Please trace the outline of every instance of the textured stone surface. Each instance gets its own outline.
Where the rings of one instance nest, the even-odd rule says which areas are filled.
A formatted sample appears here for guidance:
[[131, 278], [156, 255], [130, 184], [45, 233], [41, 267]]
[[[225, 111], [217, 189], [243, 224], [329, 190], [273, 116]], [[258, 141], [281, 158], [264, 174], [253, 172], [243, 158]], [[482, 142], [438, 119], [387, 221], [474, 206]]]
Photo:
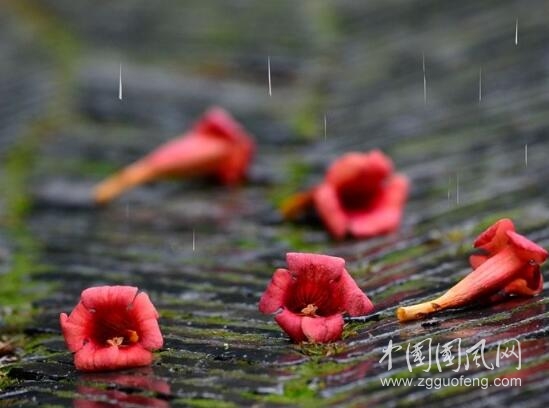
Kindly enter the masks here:
[[[18, 274], [50, 290], [33, 298], [36, 311], [19, 326], [10, 320], [1, 330], [24, 335], [17, 363], [5, 366], [7, 381], [0, 377], [0, 400], [8, 405], [66, 405], [97, 401], [125, 406], [247, 406], [339, 405], [344, 406], [547, 406], [548, 338], [547, 289], [539, 297], [480, 308], [442, 313], [427, 321], [400, 325], [394, 317], [395, 306], [425, 300], [447, 289], [469, 271], [467, 260], [473, 238], [492, 221], [505, 215], [515, 220], [518, 230], [545, 247], [549, 246], [548, 134], [549, 35], [544, 2], [304, 2], [175, 2], [124, 2], [104, 3], [64, 1], [23, 2], [25, 7], [0, 6], [1, 31], [1, 71], [25, 88], [22, 92], [0, 84], [2, 99], [20, 98], [13, 115], [0, 113], [0, 129], [13, 129], [1, 138], [5, 151], [25, 146], [33, 151], [32, 159], [20, 167], [4, 166], [5, 178], [26, 194], [32, 205], [12, 226], [14, 193], [9, 193], [0, 236], [0, 274]], [[332, 242], [321, 228], [306, 220], [295, 224], [281, 223], [275, 207], [280, 198], [319, 179], [329, 162], [341, 152], [381, 147], [414, 184], [400, 233], [364, 241]], [[232, 191], [198, 182], [164, 182], [138, 188], [104, 209], [90, 205], [90, 189], [95, 182], [185, 129], [211, 102], [225, 105], [258, 137], [259, 149], [249, 185]], [[373, 300], [379, 313], [365, 321], [349, 323], [346, 338], [335, 347], [292, 346], [270, 317], [258, 314], [257, 303], [275, 268], [284, 265], [284, 253], [298, 250], [343, 256], [359, 285]], [[159, 309], [166, 342], [151, 368], [93, 375], [77, 374], [59, 333], [58, 314], [72, 310], [83, 288], [103, 284], [133, 284], [147, 291]], [[434, 345], [460, 337], [466, 348], [485, 338], [487, 362], [493, 363], [499, 340], [518, 339], [522, 346], [522, 369], [516, 372], [511, 361], [493, 370], [475, 367], [458, 374], [489, 378], [511, 375], [522, 378], [522, 387], [458, 388], [382, 387], [379, 377], [412, 378], [426, 376], [419, 368], [409, 373], [404, 351], [394, 352], [392, 371], [379, 361], [390, 339], [405, 348], [431, 336]], [[39, 106], [51, 93], [62, 96], [62, 118], [25, 140], [23, 106]], [[53, 86], [32, 86], [32, 80], [46, 74], [42, 62], [29, 57], [35, 48], [52, 61], [50, 70], [66, 70], [68, 76]], [[76, 41], [78, 49], [67, 51], [47, 48], [49, 35]], [[30, 246], [37, 253], [32, 262], [16, 264], [13, 256]], [[266, 56], [273, 55], [273, 96], [267, 95]], [[124, 99], [117, 100], [118, 68], [123, 61]], [[427, 105], [423, 93], [422, 52], [426, 63]], [[519, 18], [519, 46], [514, 45], [515, 19]], [[447, 370], [430, 374], [441, 378], [457, 374]], [[478, 98], [480, 67], [482, 71], [482, 101]], [[328, 119], [325, 140], [323, 116]], [[51, 28], [62, 27], [62, 36]]]

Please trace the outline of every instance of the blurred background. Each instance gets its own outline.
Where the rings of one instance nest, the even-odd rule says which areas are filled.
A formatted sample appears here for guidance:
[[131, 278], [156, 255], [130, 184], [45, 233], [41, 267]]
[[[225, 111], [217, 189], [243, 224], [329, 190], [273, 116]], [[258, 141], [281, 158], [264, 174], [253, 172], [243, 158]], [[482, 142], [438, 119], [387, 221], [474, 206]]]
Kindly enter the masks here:
[[[545, 1], [367, 1], [338, 0], [268, 1], [20, 0], [0, 3], [0, 400], [13, 405], [109, 402], [113, 404], [210, 406], [338, 404], [348, 406], [415, 404], [446, 406], [545, 406], [548, 366], [546, 296], [509, 302], [496, 307], [443, 314], [431, 324], [398, 325], [393, 316], [397, 304], [417, 302], [441, 292], [468, 272], [467, 256], [475, 236], [497, 218], [512, 217], [518, 230], [545, 247], [549, 242], [549, 214], [547, 185], [549, 142], [549, 3]], [[402, 230], [388, 237], [336, 243], [315, 222], [282, 223], [276, 209], [283, 198], [318, 181], [331, 161], [346, 151], [365, 151], [381, 148], [413, 182]], [[379, 309], [378, 320], [349, 324], [345, 341], [332, 349], [293, 347], [268, 316], [259, 315], [256, 305], [275, 267], [283, 266], [286, 251], [312, 251], [345, 257], [349, 270]], [[246, 186], [232, 191], [194, 181], [167, 181], [137, 188], [106, 208], [94, 208], [89, 192], [95, 183], [187, 129], [212, 104], [224, 106], [255, 136], [259, 148]], [[59, 332], [58, 315], [71, 310], [83, 288], [102, 284], [133, 284], [149, 292], [160, 312], [166, 343], [151, 370], [131, 371], [127, 376], [82, 376], [75, 372]], [[382, 388], [379, 376], [410, 376], [402, 353], [390, 373], [379, 360], [389, 339], [402, 345], [428, 336], [440, 341], [461, 337], [471, 344], [486, 338], [492, 358], [496, 342], [510, 337], [521, 340], [524, 368], [517, 375], [511, 367], [465, 373], [472, 376], [521, 375], [522, 387], [430, 390], [410, 387]]]

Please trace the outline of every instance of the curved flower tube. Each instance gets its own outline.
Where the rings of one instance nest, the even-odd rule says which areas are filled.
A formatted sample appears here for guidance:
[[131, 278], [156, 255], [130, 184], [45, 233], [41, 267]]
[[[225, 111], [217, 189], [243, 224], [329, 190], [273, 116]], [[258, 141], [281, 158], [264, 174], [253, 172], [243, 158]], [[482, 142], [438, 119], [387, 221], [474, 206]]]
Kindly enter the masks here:
[[421, 318], [440, 310], [462, 307], [478, 301], [498, 301], [503, 297], [511, 295], [522, 296], [532, 296], [540, 293], [543, 286], [543, 280], [540, 270], [540, 265], [544, 263], [548, 255], [546, 250], [515, 231], [512, 221], [508, 219], [501, 219], [481, 234], [475, 241], [474, 246], [481, 249], [484, 253], [471, 256], [470, 262], [474, 270], [443, 295], [434, 300], [411, 306], [398, 308], [396, 313], [398, 319], [402, 322]]
[[209, 109], [195, 125], [191, 130], [159, 147], [151, 153], [100, 183], [94, 190], [94, 198], [97, 203], [104, 204], [109, 202], [127, 190], [141, 184], [160, 179], [174, 177], [213, 176], [222, 184], [233, 185], [243, 180], [250, 163], [255, 147], [252, 137], [223, 108], [215, 107]]

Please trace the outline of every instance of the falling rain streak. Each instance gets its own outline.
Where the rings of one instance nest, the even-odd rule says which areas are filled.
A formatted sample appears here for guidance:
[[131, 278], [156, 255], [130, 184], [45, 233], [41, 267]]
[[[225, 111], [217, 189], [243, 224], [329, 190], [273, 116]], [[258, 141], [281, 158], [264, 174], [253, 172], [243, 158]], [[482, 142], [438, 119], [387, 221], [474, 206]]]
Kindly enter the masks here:
[[195, 249], [195, 231], [193, 228], [192, 233], [192, 250], [194, 253]]
[[524, 153], [525, 163], [525, 167], [529, 166], [528, 165], [528, 144], [525, 144]]
[[424, 104], [427, 104], [427, 94], [426, 77], [425, 60], [425, 56], [423, 52], [422, 56], [422, 60], [423, 78], [423, 86], [424, 100]]
[[515, 45], [518, 46], [518, 19], [516, 19], [515, 36]]
[[448, 179], [448, 195], [447, 193], [448, 199], [448, 203], [450, 206], [451, 200], [451, 176], [449, 176]]
[[[455, 178], [456, 183], [455, 200], [456, 205], [460, 205], [460, 195], [459, 176], [457, 172]], [[448, 176], [448, 189], [447, 193], [448, 205], [451, 205], [452, 201], [451, 202], [452, 194], [452, 176]]]
[[482, 68], [480, 68], [479, 71], [479, 103], [481, 102], [482, 98]]
[[121, 100], [122, 100], [122, 67], [120, 63], [119, 72], [119, 80], [118, 95], [118, 99]]
[[460, 200], [459, 181], [459, 176], [456, 172], [456, 204], [458, 205], [460, 204]]
[[326, 140], [327, 136], [327, 117], [325, 113], [324, 115], [324, 140]]
[[478, 98], [479, 104], [481, 100], [482, 102], [482, 68], [480, 68], [478, 72]]
[[270, 97], [272, 95], [271, 78], [271, 70], [270, 59], [270, 55], [268, 58], [268, 92]]

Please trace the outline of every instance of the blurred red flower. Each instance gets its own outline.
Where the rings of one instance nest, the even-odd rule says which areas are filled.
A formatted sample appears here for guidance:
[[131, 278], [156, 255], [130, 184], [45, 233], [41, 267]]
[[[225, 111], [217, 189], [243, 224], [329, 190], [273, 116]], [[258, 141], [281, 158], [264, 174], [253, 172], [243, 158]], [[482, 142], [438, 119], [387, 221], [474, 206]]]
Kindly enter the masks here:
[[125, 191], [138, 185], [158, 179], [173, 177], [200, 176], [212, 176], [222, 184], [233, 185], [243, 180], [255, 149], [255, 144], [252, 138], [238, 122], [224, 109], [217, 107], [213, 107], [208, 110], [190, 131], [162, 145], [146, 156], [105, 180], [96, 187], [94, 191], [95, 201], [102, 204], [109, 202]]
[[326, 227], [335, 239], [344, 238], [348, 233], [358, 238], [363, 238], [388, 233], [398, 229], [401, 221], [404, 206], [408, 195], [409, 181], [403, 174], [394, 174], [392, 160], [377, 149], [367, 153], [348, 153], [339, 158], [330, 166], [322, 183], [307, 193], [298, 194], [292, 197], [283, 204], [282, 211], [285, 218], [292, 218], [309, 205], [313, 205]]
[[149, 365], [152, 361], [152, 351], [163, 346], [163, 338], [158, 325], [158, 313], [145, 292], [138, 293], [138, 288], [129, 286], [103, 286], [89, 288], [82, 292], [80, 301], [70, 314], [61, 313], [60, 318], [61, 327], [65, 341], [70, 351], [75, 353], [74, 360], [77, 369], [83, 371], [102, 371]]
[[345, 268], [345, 262], [342, 258], [316, 254], [304, 253], [288, 253], [286, 257], [288, 269], [277, 269], [259, 303], [259, 310], [264, 314], [275, 314], [275, 320], [294, 342], [307, 341], [311, 342], [324, 343], [335, 341], [341, 338], [344, 323], [342, 315], [346, 313], [352, 316], [365, 315], [370, 313], [374, 310], [374, 306], [368, 298], [360, 289]]
[[398, 308], [397, 316], [400, 321], [419, 319], [440, 310], [468, 306], [475, 303], [497, 302], [510, 295], [519, 296], [533, 296], [540, 293], [543, 288], [543, 279], [540, 269], [540, 265], [545, 262], [548, 255], [547, 251], [525, 237], [517, 233], [511, 220], [507, 219], [501, 219], [486, 230], [475, 240], [474, 246], [483, 252], [479, 254], [475, 254], [470, 257], [470, 262], [474, 270], [444, 294], [437, 299], [416, 305]]

